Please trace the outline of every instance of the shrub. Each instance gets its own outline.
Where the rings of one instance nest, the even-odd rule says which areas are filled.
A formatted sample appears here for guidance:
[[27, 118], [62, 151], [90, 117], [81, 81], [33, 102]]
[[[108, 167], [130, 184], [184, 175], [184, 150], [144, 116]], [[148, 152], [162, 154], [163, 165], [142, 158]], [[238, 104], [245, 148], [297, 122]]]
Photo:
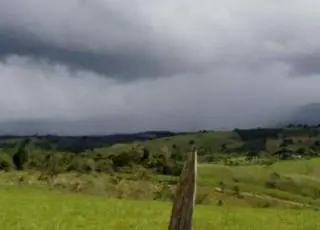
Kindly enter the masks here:
[[123, 152], [117, 155], [112, 155], [111, 158], [112, 161], [115, 169], [117, 169], [126, 166], [131, 166], [134, 164], [139, 164], [141, 159], [139, 153], [133, 150], [131, 150], [127, 152]]
[[26, 139], [19, 143], [19, 144], [15, 153], [13, 156], [12, 160], [17, 170], [22, 170], [24, 169], [24, 165], [27, 163], [28, 159], [28, 153], [26, 149], [27, 145], [30, 143], [30, 139]]
[[74, 157], [70, 164], [68, 168], [68, 171], [74, 171], [82, 173], [89, 173], [95, 171], [95, 162], [93, 159], [82, 157]]
[[113, 173], [114, 171], [112, 165], [112, 161], [108, 159], [99, 159], [101, 160], [96, 160], [95, 163], [95, 168], [97, 172], [104, 173]]
[[274, 172], [269, 176], [269, 179], [265, 182], [265, 186], [268, 188], [273, 188], [271, 189], [277, 188], [277, 182], [280, 178], [280, 175], [278, 173]]
[[238, 185], [235, 185], [233, 188], [233, 190], [236, 196], [240, 196], [240, 189]]
[[12, 160], [11, 160], [9, 155], [5, 154], [0, 154], [0, 170], [6, 171], [10, 171], [13, 167], [13, 165]]
[[291, 139], [284, 139], [280, 145], [281, 148], [284, 148], [289, 146], [290, 145], [294, 144], [294, 141]]
[[157, 192], [156, 193], [154, 199], [157, 200], [172, 200], [174, 195], [169, 185], [167, 184], [162, 184], [160, 190]]

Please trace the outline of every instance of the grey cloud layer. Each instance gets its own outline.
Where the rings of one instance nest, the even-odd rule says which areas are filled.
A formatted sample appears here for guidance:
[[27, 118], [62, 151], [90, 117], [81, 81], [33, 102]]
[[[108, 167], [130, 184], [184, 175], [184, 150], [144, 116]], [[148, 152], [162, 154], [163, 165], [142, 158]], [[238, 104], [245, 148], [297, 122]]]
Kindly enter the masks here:
[[160, 1], [139, 0], [133, 1], [89, 0], [58, 0], [54, 1], [38, 0], [1, 0], [0, 5], [0, 86], [0, 120], [43, 119], [67, 121], [85, 121], [82, 126], [76, 125], [78, 133], [86, 129], [120, 131], [146, 129], [182, 129], [217, 128], [265, 124], [281, 113], [300, 104], [316, 101], [320, 96], [316, 87], [320, 82], [317, 77], [319, 73], [320, 39], [316, 31], [320, 29], [320, 2], [315, 0], [269, 1], [237, 0], [215, 1], [168, 0]]
[[[167, 75], [193, 71], [202, 71], [211, 65], [228, 65], [232, 63], [246, 64], [269, 61], [283, 61], [290, 65], [299, 62], [297, 72], [304, 74], [305, 65], [311, 53], [319, 53], [318, 36], [313, 32], [320, 28], [317, 22], [320, 18], [319, 9], [320, 3], [316, 1], [270, 1], [266, 2], [247, 0], [239, 2], [233, 0], [221, 1], [214, 1], [202, 0], [197, 2], [180, 0], [155, 2], [145, 0], [129, 1], [93, 0], [95, 1], [67, 0], [46, 1], [40, 0], [3, 0], [0, 4], [0, 54], [6, 55], [11, 53], [32, 56], [38, 58], [46, 58], [119, 78], [134, 78]], [[295, 60], [291, 60], [290, 56], [298, 56]]]
[[124, 1], [120, 4], [112, 1], [59, 1], [55, 2], [41, 1], [19, 1], [4, 1], [0, 3], [0, 32], [1, 36], [0, 43], [0, 51], [3, 56], [10, 54], [30, 55], [36, 58], [46, 58], [50, 60], [69, 64], [74, 67], [93, 70], [97, 72], [114, 76], [119, 79], [125, 79], [172, 74], [182, 70], [186, 63], [180, 63], [179, 57], [175, 57], [175, 52], [171, 50], [171, 45], [170, 41], [149, 24], [147, 17], [141, 17], [138, 7], [128, 1]]

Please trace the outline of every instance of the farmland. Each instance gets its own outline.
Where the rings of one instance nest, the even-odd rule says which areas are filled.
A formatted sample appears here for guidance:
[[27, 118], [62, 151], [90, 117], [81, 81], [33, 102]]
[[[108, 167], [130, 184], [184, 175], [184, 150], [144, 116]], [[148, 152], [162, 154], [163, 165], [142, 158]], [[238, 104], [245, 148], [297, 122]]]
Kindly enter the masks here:
[[199, 158], [195, 216], [194, 223], [195, 229], [268, 229], [272, 228], [283, 229], [317, 229], [316, 217], [320, 206], [320, 151], [318, 150], [320, 138], [317, 127], [297, 127], [278, 130], [236, 130], [232, 132], [212, 132], [202, 131], [197, 133], [169, 134], [142, 140], [118, 141], [111, 144], [103, 138], [89, 137], [73, 138], [53, 137], [3, 138], [0, 144], [0, 197], [2, 206], [0, 214], [4, 229], [151, 229], [165, 229], [168, 223], [172, 200], [182, 167], [191, 146], [197, 146]]

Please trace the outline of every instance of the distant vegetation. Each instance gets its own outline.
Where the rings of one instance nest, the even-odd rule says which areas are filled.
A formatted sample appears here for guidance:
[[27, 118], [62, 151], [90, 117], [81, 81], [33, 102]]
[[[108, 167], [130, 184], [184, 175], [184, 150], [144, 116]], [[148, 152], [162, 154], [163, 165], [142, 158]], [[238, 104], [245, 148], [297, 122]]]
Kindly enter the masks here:
[[192, 133], [154, 132], [124, 135], [69, 137], [63, 136], [32, 136], [26, 137], [2, 136], [0, 142], [0, 171], [4, 171], [0, 177], [0, 184], [12, 184], [32, 186], [47, 186], [58, 189], [107, 195], [122, 198], [170, 200], [187, 155], [193, 145], [197, 147], [199, 158], [199, 187], [197, 197], [197, 203], [209, 203], [221, 206], [233, 204], [257, 207], [282, 206], [302, 206], [318, 207], [320, 203], [320, 177], [316, 165], [319, 161], [320, 151], [320, 126], [294, 125], [289, 125], [283, 128], [236, 129], [228, 132], [204, 130]]
[[[295, 125], [289, 125], [289, 127], [273, 129], [260, 128], [254, 129], [236, 129], [232, 132], [200, 131], [196, 133], [186, 133], [156, 132], [122, 135], [73, 137], [61, 136], [40, 136], [24, 137], [2, 136], [0, 143], [0, 170], [8, 171], [13, 169], [22, 170], [32, 170], [45, 171], [52, 170], [57, 173], [72, 172], [86, 173], [93, 172], [109, 173], [134, 170], [138, 168], [143, 168], [151, 172], [158, 174], [175, 176], [180, 174], [181, 168], [191, 145], [197, 145], [200, 161], [204, 163], [223, 163], [228, 165], [251, 164], [255, 163], [266, 164], [279, 160], [316, 157], [320, 155], [320, 145], [319, 126]], [[236, 157], [245, 157], [245, 160], [240, 162], [232, 159]]]

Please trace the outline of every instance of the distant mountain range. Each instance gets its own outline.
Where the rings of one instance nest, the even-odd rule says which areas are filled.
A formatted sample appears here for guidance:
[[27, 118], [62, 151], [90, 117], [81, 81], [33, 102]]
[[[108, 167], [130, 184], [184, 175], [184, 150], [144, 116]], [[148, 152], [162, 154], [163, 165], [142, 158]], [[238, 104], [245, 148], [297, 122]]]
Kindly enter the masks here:
[[74, 120], [75, 121], [66, 121], [44, 120], [41, 119], [37, 120], [23, 120], [4, 122], [0, 122], [0, 135], [9, 135], [13, 136], [17, 135], [24, 136], [29, 136], [38, 135], [43, 136], [50, 135], [73, 136], [91, 136], [93, 135], [102, 136], [109, 135], [107, 136], [127, 135], [150, 136], [165, 133], [165, 136], [170, 135], [171, 132], [162, 130], [144, 130], [140, 132], [139, 130], [126, 130], [126, 127], [130, 127], [129, 124], [114, 125], [115, 122], [107, 122], [102, 119]]
[[[145, 126], [151, 129], [150, 130], [162, 132], [163, 130], [155, 129], [156, 125], [139, 118], [125, 119], [120, 119], [127, 122], [122, 122], [119, 124], [119, 117], [115, 117], [107, 122], [102, 116], [89, 119], [64, 121], [46, 120], [37, 119], [31, 120], [22, 120], [6, 122], [0, 122], [0, 135], [25, 135], [25, 136], [38, 134], [39, 135], [64, 135], [68, 136], [99, 135], [108, 135], [116, 133], [127, 134], [139, 134], [142, 130], [132, 127], [132, 124], [137, 124], [141, 127]], [[274, 116], [269, 116], [267, 124], [260, 124], [264, 127], [278, 127], [285, 126], [289, 124], [302, 124], [315, 125], [320, 124], [320, 103], [311, 103], [279, 114]], [[197, 130], [169, 130], [173, 132], [193, 132]], [[171, 122], [168, 126], [172, 127], [176, 124]], [[245, 128], [243, 127], [232, 127], [235, 128]], [[247, 127], [251, 129], [256, 127]], [[188, 122], [184, 122], [182, 126]], [[176, 122], [180, 122], [178, 119]]]

